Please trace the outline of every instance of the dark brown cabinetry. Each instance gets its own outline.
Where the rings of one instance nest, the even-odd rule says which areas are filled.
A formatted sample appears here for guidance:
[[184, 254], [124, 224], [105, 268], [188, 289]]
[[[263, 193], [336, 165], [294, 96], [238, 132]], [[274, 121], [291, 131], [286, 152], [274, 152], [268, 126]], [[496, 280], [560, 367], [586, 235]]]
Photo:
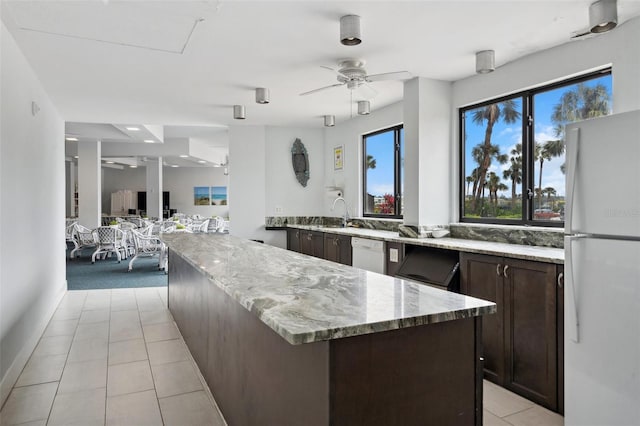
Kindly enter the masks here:
[[497, 313], [483, 318], [483, 340], [486, 378], [552, 410], [558, 410], [558, 347], [557, 276], [556, 265], [501, 257], [461, 253], [461, 292], [467, 295], [493, 301], [497, 304]]
[[287, 232], [287, 249], [296, 252], [300, 252], [300, 236], [301, 230], [289, 228], [285, 231]]
[[324, 259], [351, 266], [352, 264], [352, 256], [351, 237], [349, 236], [326, 233], [324, 235]]
[[385, 274], [391, 276], [396, 276], [399, 269], [404, 259], [404, 244], [396, 242], [385, 242]]
[[305, 254], [320, 258], [324, 258], [324, 233], [316, 231], [300, 230], [300, 252]]
[[557, 269], [557, 337], [558, 367], [557, 371], [558, 383], [557, 389], [558, 399], [558, 407], [557, 411], [561, 414], [564, 414], [564, 267], [558, 264]]

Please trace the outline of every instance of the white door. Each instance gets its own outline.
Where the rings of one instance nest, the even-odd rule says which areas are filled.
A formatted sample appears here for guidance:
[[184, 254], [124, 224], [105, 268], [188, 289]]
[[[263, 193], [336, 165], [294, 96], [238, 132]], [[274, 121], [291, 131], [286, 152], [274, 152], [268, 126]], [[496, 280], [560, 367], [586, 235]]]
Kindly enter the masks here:
[[567, 126], [566, 167], [566, 189], [567, 201], [565, 211], [565, 227], [567, 233], [580, 233], [640, 237], [640, 110], [585, 121]]
[[[640, 425], [640, 242], [585, 238], [572, 240], [568, 236], [564, 241], [567, 255], [565, 266], [565, 426], [601, 425], [614, 426]], [[577, 333], [575, 333], [576, 317], [578, 321]]]

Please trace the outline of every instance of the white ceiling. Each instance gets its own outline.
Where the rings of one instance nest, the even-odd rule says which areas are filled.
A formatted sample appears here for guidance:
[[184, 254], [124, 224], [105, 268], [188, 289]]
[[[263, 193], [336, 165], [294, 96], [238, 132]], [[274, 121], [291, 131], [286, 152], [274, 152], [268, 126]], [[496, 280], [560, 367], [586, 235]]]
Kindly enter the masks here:
[[[299, 93], [335, 83], [335, 75], [320, 65], [335, 67], [341, 58], [365, 58], [369, 74], [406, 70], [416, 76], [455, 81], [475, 74], [475, 51], [491, 49], [495, 50], [497, 67], [533, 52], [569, 42], [570, 33], [588, 26], [588, 0], [512, 0], [512, 1], [161, 1], [76, 0], [76, 1], [45, 1], [2, 0], [2, 18], [66, 121], [91, 123], [147, 123], [180, 127], [193, 126], [192, 130], [213, 131], [229, 125], [322, 126], [321, 115], [334, 114], [338, 123], [351, 115], [350, 91], [345, 86], [303, 97]], [[349, 47], [339, 44], [339, 17], [347, 14], [358, 14], [362, 19], [362, 45]], [[379, 93], [371, 102], [372, 110], [401, 100], [403, 87], [401, 81], [377, 82], [372, 84]], [[640, 0], [618, 0], [619, 24], [640, 14]], [[267, 87], [271, 92], [271, 104], [256, 105], [254, 88]], [[232, 120], [232, 104], [245, 104], [247, 120]], [[180, 137], [190, 137], [185, 127]]]

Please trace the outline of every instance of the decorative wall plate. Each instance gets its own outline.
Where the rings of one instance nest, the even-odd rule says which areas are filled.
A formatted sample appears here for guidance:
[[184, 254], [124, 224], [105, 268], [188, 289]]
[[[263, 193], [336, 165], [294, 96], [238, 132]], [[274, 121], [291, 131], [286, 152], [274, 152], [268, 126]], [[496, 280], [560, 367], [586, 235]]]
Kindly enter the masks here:
[[309, 179], [309, 165], [308, 154], [306, 149], [299, 138], [296, 138], [291, 149], [292, 157], [292, 163], [294, 172], [299, 183], [305, 188]]

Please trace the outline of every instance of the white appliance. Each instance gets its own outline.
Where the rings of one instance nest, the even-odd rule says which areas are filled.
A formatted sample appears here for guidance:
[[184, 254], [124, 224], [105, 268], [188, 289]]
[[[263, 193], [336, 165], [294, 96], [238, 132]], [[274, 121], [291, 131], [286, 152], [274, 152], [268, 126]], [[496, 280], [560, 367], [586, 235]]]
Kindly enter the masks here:
[[351, 241], [352, 249], [352, 266], [358, 268], [382, 274], [384, 273], [385, 263], [384, 242], [382, 241], [363, 238], [352, 237]]
[[567, 177], [565, 219], [565, 426], [603, 425], [610, 426], [640, 426], [640, 110], [583, 121], [566, 126], [566, 163]]

